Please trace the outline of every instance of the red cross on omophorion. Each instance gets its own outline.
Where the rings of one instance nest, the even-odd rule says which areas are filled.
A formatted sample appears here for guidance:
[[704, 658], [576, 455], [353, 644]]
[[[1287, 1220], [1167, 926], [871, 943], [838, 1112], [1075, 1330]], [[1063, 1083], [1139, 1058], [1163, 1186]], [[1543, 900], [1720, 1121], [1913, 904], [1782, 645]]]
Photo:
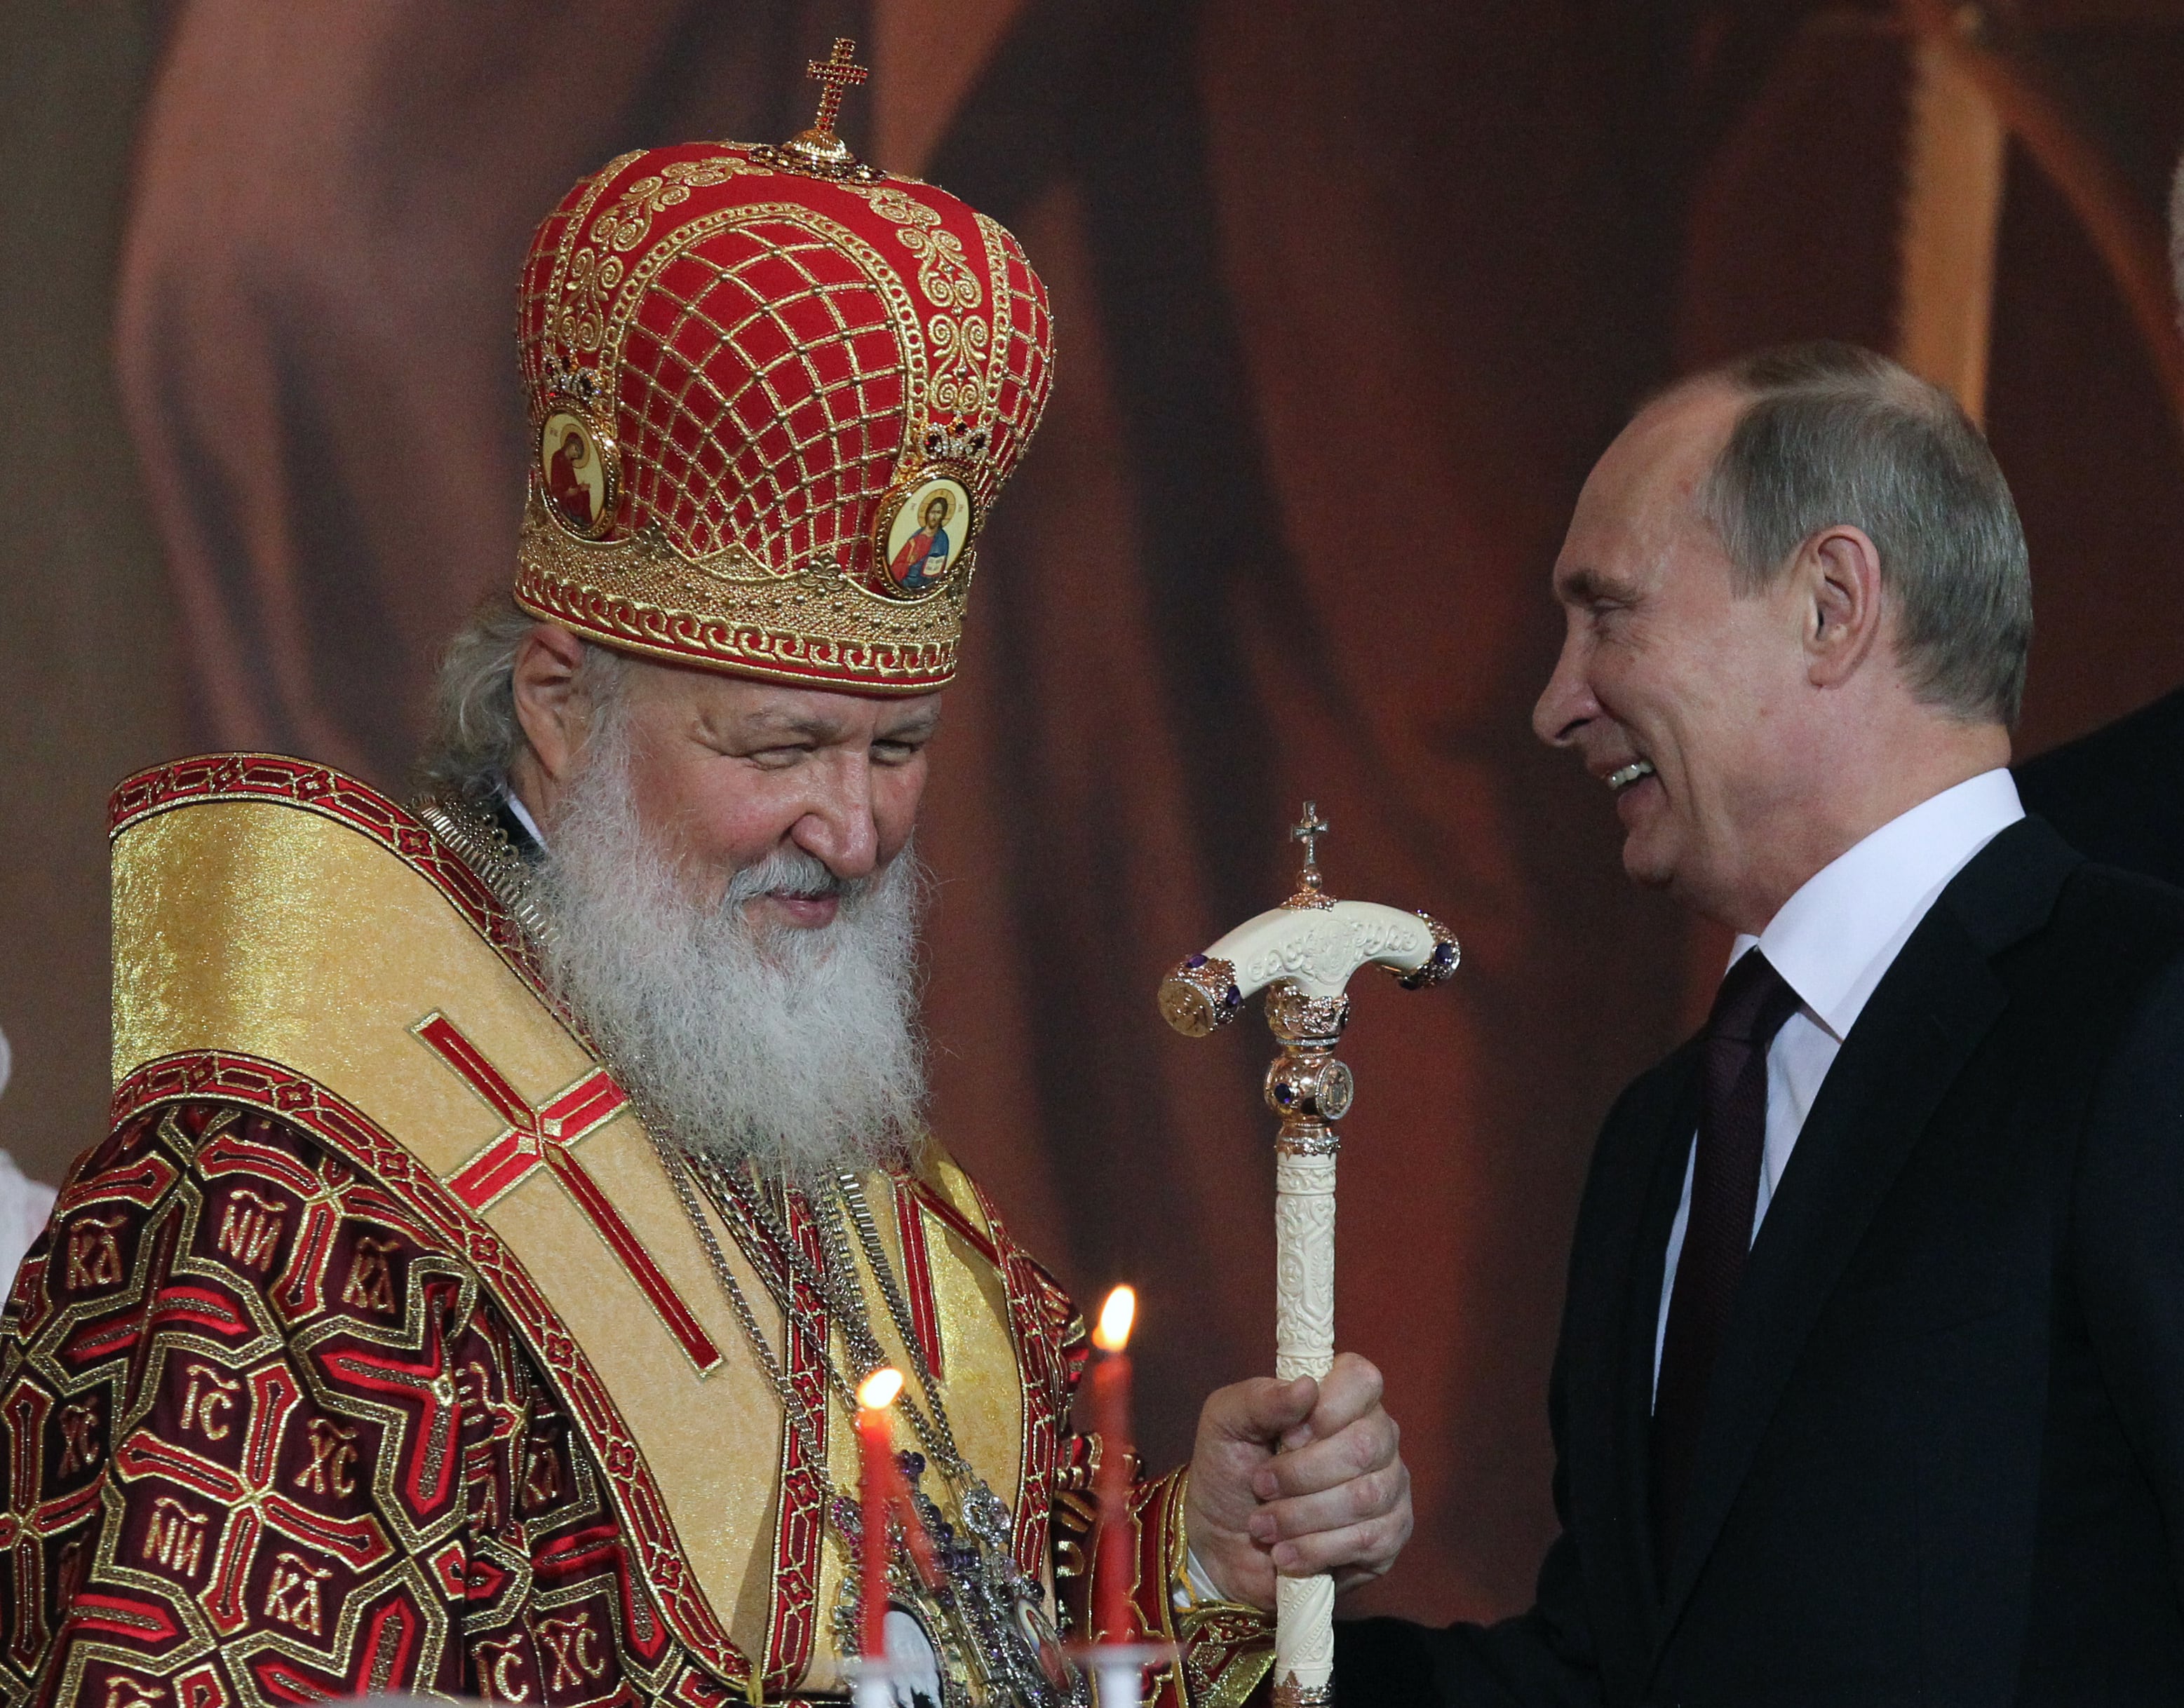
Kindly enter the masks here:
[[719, 1366], [723, 1357], [599, 1186], [571, 1154], [574, 1146], [618, 1115], [628, 1102], [626, 1094], [604, 1068], [595, 1068], [546, 1102], [532, 1107], [443, 1014], [434, 1011], [412, 1028], [509, 1126], [446, 1180], [450, 1189], [473, 1211], [482, 1212], [543, 1166], [554, 1174], [626, 1268], [701, 1374]]

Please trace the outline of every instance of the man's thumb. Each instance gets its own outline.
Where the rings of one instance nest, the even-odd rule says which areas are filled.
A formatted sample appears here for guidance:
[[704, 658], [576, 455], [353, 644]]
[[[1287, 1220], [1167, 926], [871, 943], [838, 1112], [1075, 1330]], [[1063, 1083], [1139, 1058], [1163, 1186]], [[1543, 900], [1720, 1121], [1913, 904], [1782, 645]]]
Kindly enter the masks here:
[[1233, 1424], [1234, 1433], [1242, 1438], [1264, 1442], [1279, 1438], [1309, 1418], [1318, 1402], [1318, 1383], [1307, 1376], [1286, 1383], [1268, 1377], [1240, 1385], [1240, 1405]]

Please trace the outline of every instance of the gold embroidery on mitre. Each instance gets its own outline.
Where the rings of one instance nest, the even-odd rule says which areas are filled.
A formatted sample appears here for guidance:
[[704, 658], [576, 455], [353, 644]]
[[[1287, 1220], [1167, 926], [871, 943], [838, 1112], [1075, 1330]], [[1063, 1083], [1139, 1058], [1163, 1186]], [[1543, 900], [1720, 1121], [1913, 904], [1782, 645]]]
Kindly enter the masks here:
[[[595, 503], [563, 438], [541, 444], [515, 593], [526, 608], [630, 650], [787, 680], [830, 678], [870, 689], [920, 692], [952, 677], [977, 536], [998, 487], [1000, 440], [1021, 443], [1043, 402], [1036, 288], [1015, 281], [1022, 251], [1000, 226], [975, 214], [976, 242], [897, 181], [838, 182], [894, 228], [884, 243], [794, 200], [748, 202], [674, 219], [694, 186], [768, 170], [760, 152], [725, 144], [722, 153], [616, 184], [593, 181], [560, 236], [547, 295], [544, 339], [584, 350], [585, 370], [561, 369], [549, 351], [533, 408], [543, 414], [585, 381], [596, 401], [588, 424], [615, 465], [615, 503]], [[754, 249], [804, 274], [811, 295], [843, 298], [829, 331], [782, 372], [805, 374], [822, 344], [847, 356], [851, 373], [822, 387], [823, 415], [804, 396], [775, 397], [774, 363], [742, 356], [752, 370], [733, 389], [709, 375], [710, 358], [668, 376], [627, 364], [626, 344], [641, 308], [663, 348], [701, 325], [712, 350], [738, 353], [755, 323], [777, 319], [772, 302], [739, 303], [731, 315], [700, 275], [662, 275], [680, 259], [702, 263], [723, 283], [743, 275], [752, 257], [709, 255], [710, 240], [732, 231]], [[727, 465], [662, 461], [686, 430], [720, 448]], [[900, 433], [896, 454], [884, 460], [850, 453], [881, 428], [881, 415]], [[610, 400], [616, 417], [655, 426], [617, 438], [601, 419]], [[744, 424], [770, 418], [787, 443], [769, 448]], [[838, 415], [845, 402], [872, 411], [863, 422]], [[1030, 406], [1001, 411], [1012, 384]], [[832, 499], [813, 509], [796, 498], [823, 490]], [[652, 324], [655, 296], [670, 319]], [[757, 387], [758, 412], [739, 399]]]
[[[993, 379], [982, 371], [989, 353], [997, 348], [998, 326], [972, 313], [990, 301], [997, 314], [1006, 300], [997, 275], [995, 289], [989, 292], [967, 257], [961, 237], [945, 229], [940, 211], [892, 185], [868, 187], [846, 186], [862, 197], [874, 211], [898, 225], [897, 240], [917, 259], [917, 287], [928, 302], [939, 310], [923, 326], [933, 354], [931, 376], [923, 392], [927, 408], [934, 416], [976, 415], [989, 409], [999, 393]], [[998, 266], [999, 256], [990, 256], [989, 264]]]
[[593, 241], [604, 243], [617, 254], [627, 254], [638, 248], [649, 231], [653, 217], [688, 200], [693, 188], [716, 186], [739, 175], [755, 175], [762, 170], [729, 153], [710, 159], [669, 162], [656, 174], [649, 174], [625, 186], [614, 209], [599, 220], [593, 231]]
[[939, 686], [952, 675], [973, 563], [967, 542], [939, 587], [920, 598], [876, 593], [830, 561], [783, 574], [771, 571], [747, 550], [736, 545], [699, 559], [684, 556], [650, 523], [623, 539], [594, 542], [578, 540], [552, 521], [535, 492], [523, 526], [515, 594], [519, 604], [538, 616], [590, 631], [612, 645], [673, 660], [706, 663], [750, 674], [802, 681], [822, 672], [869, 687], [916, 693]]
[[[989, 366], [985, 394], [989, 406], [997, 414], [1006, 380], [1011, 352], [1021, 343], [1028, 352], [1036, 353], [1036, 344], [1028, 327], [1020, 340], [1015, 329], [1013, 310], [1019, 303], [1027, 303], [1035, 320], [1042, 313], [1031, 294], [1011, 285], [1010, 266], [1012, 259], [1026, 277], [1030, 276], [1029, 261], [1011, 234], [998, 222], [981, 212], [972, 215], [982, 238], [988, 261], [993, 335], [989, 341]], [[1024, 395], [1035, 400], [1032, 415], [1014, 424], [1018, 445], [1028, 444], [1045, 407], [1045, 388], [1032, 386], [1028, 370], [1024, 376]], [[1042, 364], [1051, 365], [1050, 341]]]
[[[554, 262], [545, 285], [547, 298], [542, 315], [541, 338], [550, 353], [554, 346], [559, 345], [566, 353], [580, 348], [577, 320], [566, 310], [562, 297], [575, 289], [571, 275], [575, 252], [588, 225], [592, 211], [610, 181], [641, 156], [642, 151], [630, 151], [616, 157], [582, 184], [574, 205], [568, 212], [556, 242]], [[596, 342], [587, 348], [597, 348]]]
[[[844, 396], [883, 395], [886, 382], [900, 376], [905, 403], [873, 415], [902, 420], [905, 445], [915, 442], [923, 414], [916, 403], [930, 392], [928, 346], [912, 293], [899, 273], [860, 235], [796, 202], [765, 202], [715, 209], [662, 235], [622, 273], [612, 300], [605, 305], [594, 387], [600, 399], [616, 398], [623, 384], [623, 349], [627, 334], [653, 282], [668, 265], [688, 254], [726, 275], [738, 270], [697, 251], [705, 240], [729, 229], [763, 224], [788, 228], [787, 236], [766, 230], [742, 231], [744, 240], [794, 265], [800, 245], [825, 248], [850, 264], [856, 280], [811, 285], [815, 296], [872, 291], [889, 331], [893, 359], [883, 365], [857, 369], [850, 384], [833, 388]], [[705, 559], [731, 547], [723, 515], [707, 514], [716, 493], [690, 493], [691, 470], [664, 468], [635, 437], [624, 437], [618, 448], [627, 491], [642, 501], [656, 491], [680, 492], [698, 501], [688, 527], [701, 537], [673, 541], [691, 559]], [[819, 440], [792, 442], [788, 460], [761, 473], [774, 492], [748, 488], [741, 496], [761, 517], [775, 514], [792, 492], [853, 473], [827, 453], [852, 432], [852, 424], [830, 419]], [[690, 382], [631, 370], [646, 393], [627, 400], [626, 419], [649, 419], [656, 402], [711, 441], [733, 426], [724, 397], [707, 381]], [[773, 319], [778, 305], [760, 300], [727, 325], [705, 320], [713, 346], [734, 348], [751, 325]], [[802, 398], [777, 396], [762, 368], [749, 379], [765, 391], [771, 415], [785, 423]], [[858, 528], [838, 526], [831, 542], [824, 536], [825, 511], [812, 515], [813, 551], [846, 542]], [[858, 327], [878, 325], [836, 309], [843, 348], [854, 357]], [[849, 498], [879, 498], [899, 471], [890, 466]], [[698, 305], [677, 298], [676, 326], [662, 331], [662, 344], [672, 342], [684, 318], [705, 318]], [[989, 475], [974, 492], [982, 506], [990, 500], [992, 481]]]
[[[927, 352], [918, 312], [901, 277], [866, 239], [833, 219], [797, 202], [745, 203], [712, 211], [671, 231], [632, 265], [610, 309], [602, 363], [601, 389], [604, 395], [616, 395], [627, 331], [653, 281], [670, 264], [708, 237], [729, 228], [771, 220], [794, 228], [849, 259], [861, 276], [855, 283], [811, 284], [811, 294], [826, 300], [842, 292], [869, 288], [881, 298], [894, 330], [906, 390], [913, 397], [926, 390]], [[733, 347], [753, 325], [775, 318], [781, 304], [762, 298], [739, 320], [727, 327], [712, 326], [716, 348]], [[766, 233], [745, 232], [746, 240], [766, 245], [770, 259], [795, 261], [795, 251]], [[750, 258], [741, 258], [731, 267], [708, 256], [694, 257], [726, 275], [749, 265]], [[892, 369], [858, 374], [856, 381], [868, 384], [896, 370]], [[662, 344], [672, 342], [672, 332], [662, 336]]]
[[566, 277], [560, 282], [560, 300], [553, 308], [561, 342], [572, 349], [587, 352], [599, 350], [607, 336], [609, 310], [629, 266], [624, 258], [642, 247], [658, 214], [689, 200], [693, 188], [718, 185], [738, 175], [760, 173], [762, 170], [729, 153], [707, 159], [672, 161], [625, 186], [611, 209], [598, 218], [569, 261]]

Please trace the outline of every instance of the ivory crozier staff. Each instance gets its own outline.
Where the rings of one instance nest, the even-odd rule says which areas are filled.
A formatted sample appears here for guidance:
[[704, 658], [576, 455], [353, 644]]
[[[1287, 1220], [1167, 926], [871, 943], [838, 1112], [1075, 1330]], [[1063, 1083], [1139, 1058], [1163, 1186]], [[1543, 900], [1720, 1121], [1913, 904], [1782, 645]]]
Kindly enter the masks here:
[[[1279, 907], [1256, 916], [1181, 964], [1162, 982], [1158, 998], [1163, 1017], [1185, 1036], [1203, 1037], [1235, 1017], [1247, 999], [1263, 989], [1267, 1019], [1279, 1048], [1265, 1078], [1265, 1100], [1280, 1121], [1276, 1139], [1276, 1377], [1324, 1378], [1334, 1358], [1336, 1121], [1350, 1109], [1355, 1090], [1351, 1071], [1333, 1054], [1349, 1017], [1348, 982], [1365, 965], [1379, 965], [1409, 989], [1440, 984], [1455, 972], [1461, 954], [1455, 937], [1431, 917], [1376, 904], [1334, 899], [1325, 893], [1316, 858], [1317, 841], [1329, 828], [1310, 801], [1290, 835], [1305, 848], [1299, 890]], [[1277, 1579], [1275, 1708], [1328, 1708], [1333, 1702], [1333, 1578], [1322, 1574]]]

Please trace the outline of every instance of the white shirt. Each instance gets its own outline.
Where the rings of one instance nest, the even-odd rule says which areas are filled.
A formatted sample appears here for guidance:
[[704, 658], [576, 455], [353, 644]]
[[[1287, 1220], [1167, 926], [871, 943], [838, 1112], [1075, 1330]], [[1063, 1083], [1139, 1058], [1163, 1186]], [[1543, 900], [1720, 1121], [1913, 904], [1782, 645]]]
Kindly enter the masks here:
[[[1997, 767], [1945, 790], [1876, 830], [1816, 874], [1793, 894], [1758, 937], [1739, 934], [1729, 965], [1756, 945], [1800, 999], [1800, 1006], [1775, 1036], [1769, 1051], [1765, 1136], [1752, 1227], [1754, 1238], [1825, 1077], [1874, 990], [1947, 883], [1993, 837], [2025, 816], [2010, 772]], [[1654, 1370], [1657, 1384], [1674, 1277], [1691, 1213], [1696, 1134], [1667, 1250], [1658, 1319]]]

